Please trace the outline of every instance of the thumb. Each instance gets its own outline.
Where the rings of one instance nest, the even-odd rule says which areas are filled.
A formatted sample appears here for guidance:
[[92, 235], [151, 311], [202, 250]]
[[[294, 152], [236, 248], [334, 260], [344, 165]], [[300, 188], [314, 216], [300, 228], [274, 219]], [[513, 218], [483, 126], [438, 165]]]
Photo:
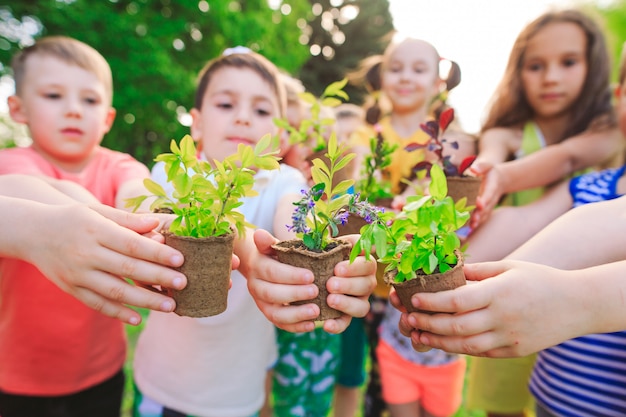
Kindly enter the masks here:
[[513, 267], [507, 261], [499, 261], [497, 262], [487, 262], [468, 264], [464, 264], [464, 272], [467, 280], [479, 281], [497, 276], [507, 271]]
[[91, 208], [102, 216], [111, 220], [119, 225], [134, 231], [140, 234], [148, 233], [158, 227], [160, 223], [159, 219], [149, 214], [137, 214], [118, 209], [103, 204], [101, 205], [90, 205]]
[[274, 255], [274, 250], [270, 247], [274, 244], [280, 241], [274, 237], [267, 231], [263, 229], [256, 229], [253, 236], [255, 245], [260, 253], [266, 255]]
[[478, 176], [482, 176], [486, 174], [493, 166], [493, 164], [488, 162], [476, 160], [470, 167], [468, 171], [474, 175]]

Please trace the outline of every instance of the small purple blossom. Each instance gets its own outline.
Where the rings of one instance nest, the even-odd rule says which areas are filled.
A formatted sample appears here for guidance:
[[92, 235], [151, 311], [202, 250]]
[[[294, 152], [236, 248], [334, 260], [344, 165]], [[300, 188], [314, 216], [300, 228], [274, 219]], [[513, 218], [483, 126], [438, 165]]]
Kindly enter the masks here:
[[349, 212], [355, 214], [364, 219], [367, 223], [371, 223], [375, 222], [380, 221], [379, 213], [384, 213], [384, 208], [378, 207], [373, 205], [366, 201], [360, 201], [360, 194], [358, 193], [352, 196], [350, 200], [349, 208]]
[[348, 211], [341, 211], [335, 216], [333, 220], [335, 224], [346, 225], [348, 221], [348, 219], [350, 212]]

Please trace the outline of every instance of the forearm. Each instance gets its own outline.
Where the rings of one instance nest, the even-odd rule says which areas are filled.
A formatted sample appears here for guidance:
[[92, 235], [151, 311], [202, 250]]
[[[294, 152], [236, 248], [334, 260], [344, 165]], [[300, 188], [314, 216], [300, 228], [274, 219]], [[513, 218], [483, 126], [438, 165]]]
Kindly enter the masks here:
[[626, 196], [614, 200], [590, 204], [573, 209], [560, 217], [506, 258], [529, 261], [563, 269], [580, 269], [602, 264], [626, 260], [626, 200]]
[[585, 312], [581, 315], [582, 334], [615, 332], [626, 330], [626, 261], [617, 262], [572, 272], [572, 284], [562, 290], [567, 291], [578, 291], [574, 309]]
[[17, 174], [10, 174], [6, 175], [0, 175], [0, 195], [30, 200], [48, 204], [98, 203], [98, 200], [88, 191], [79, 185], [68, 181], [63, 181], [50, 178], [32, 176]]
[[40, 239], [49, 239], [41, 234], [46, 230], [45, 221], [39, 221], [45, 218], [43, 213], [46, 209], [51, 206], [26, 199], [10, 197], [0, 195], [0, 216], [2, 228], [2, 233], [0, 233], [0, 257], [8, 257], [26, 260], [29, 252], [33, 250], [33, 245]]

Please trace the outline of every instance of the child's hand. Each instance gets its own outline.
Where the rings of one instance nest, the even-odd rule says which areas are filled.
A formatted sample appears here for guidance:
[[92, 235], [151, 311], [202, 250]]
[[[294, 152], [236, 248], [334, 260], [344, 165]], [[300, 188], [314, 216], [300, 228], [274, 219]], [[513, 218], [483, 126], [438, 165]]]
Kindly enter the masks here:
[[483, 177], [480, 193], [476, 202], [476, 210], [473, 212], [470, 224], [472, 229], [478, 228], [489, 216], [503, 195], [503, 188], [501, 172], [498, 167], [483, 163], [475, 164], [469, 169], [471, 174], [478, 176]]
[[567, 295], [567, 285], [577, 291], [580, 286], [566, 275], [572, 271], [561, 271], [545, 266], [523, 262], [508, 261], [466, 264], [464, 268], [467, 279], [482, 281], [437, 293], [423, 293], [414, 295], [412, 300], [414, 306], [429, 310], [446, 312], [451, 314], [432, 314], [413, 313], [402, 318], [400, 328], [405, 335], [410, 333], [413, 346], [428, 346], [452, 352], [489, 357], [513, 357], [524, 356], [585, 333], [584, 322], [575, 311], [582, 308]]
[[[280, 263], [273, 258], [274, 252], [270, 246], [278, 241], [266, 231], [257, 229], [254, 233], [254, 241], [260, 255], [254, 264], [254, 268], [245, 270], [248, 281], [248, 288], [259, 308], [270, 321], [283, 330], [294, 332], [304, 332], [311, 331], [316, 327], [313, 321], [319, 314], [319, 307], [312, 303], [301, 305], [290, 305], [291, 302], [311, 299], [318, 295], [318, 289], [313, 283], [313, 275], [311, 271]], [[331, 333], [339, 333], [345, 330], [349, 324], [352, 316], [363, 317], [369, 310], [368, 298], [375, 286], [375, 265], [373, 261], [367, 262], [359, 257], [352, 265], [346, 261], [339, 263], [335, 269], [336, 276], [330, 278], [326, 284], [330, 293], [327, 300], [329, 305], [345, 314], [337, 319], [325, 320], [324, 329]]]
[[[42, 249], [33, 248], [29, 262], [34, 263], [57, 286], [89, 306], [108, 316], [117, 318], [127, 323], [135, 325], [140, 323], [142, 317], [124, 304], [168, 312], [174, 311], [175, 300], [142, 287], [156, 285], [164, 287], [182, 289], [186, 284], [185, 276], [169, 267], [180, 266], [184, 259], [178, 251], [140, 234], [153, 235], [153, 230], [159, 226], [159, 220], [150, 215], [134, 214], [103, 205], [77, 206], [48, 206], [49, 211], [58, 211], [58, 221], [48, 222], [46, 229], [52, 236], [41, 236]], [[141, 285], [134, 286], [119, 277], [124, 277], [138, 281]]]
[[[327, 283], [327, 288], [329, 292], [327, 300], [329, 306], [346, 314], [336, 319], [332, 319], [324, 321], [324, 329], [330, 333], [340, 333], [344, 331], [350, 323], [352, 317], [364, 317], [369, 311], [370, 306], [368, 299], [376, 286], [376, 263], [374, 260], [366, 261], [364, 256], [360, 256], [351, 264], [347, 261], [343, 261], [336, 265], [334, 271], [336, 275], [330, 278]], [[358, 235], [348, 235], [341, 238], [354, 244], [358, 238]]]

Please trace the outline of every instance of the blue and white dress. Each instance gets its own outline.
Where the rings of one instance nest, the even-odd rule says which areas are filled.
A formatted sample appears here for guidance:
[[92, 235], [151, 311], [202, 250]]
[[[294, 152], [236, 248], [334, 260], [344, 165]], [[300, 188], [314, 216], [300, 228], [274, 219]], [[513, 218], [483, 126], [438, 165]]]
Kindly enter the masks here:
[[[626, 330], [621, 332], [587, 335], [573, 339], [539, 352], [530, 382], [530, 390], [540, 405], [549, 412], [557, 416], [564, 417], [597, 416], [608, 417], [626, 416]], [[624, 173], [626, 166], [619, 168], [606, 170], [582, 175], [571, 180], [570, 191], [574, 201], [574, 207], [590, 203], [614, 199], [621, 196], [617, 191], [617, 182]]]

